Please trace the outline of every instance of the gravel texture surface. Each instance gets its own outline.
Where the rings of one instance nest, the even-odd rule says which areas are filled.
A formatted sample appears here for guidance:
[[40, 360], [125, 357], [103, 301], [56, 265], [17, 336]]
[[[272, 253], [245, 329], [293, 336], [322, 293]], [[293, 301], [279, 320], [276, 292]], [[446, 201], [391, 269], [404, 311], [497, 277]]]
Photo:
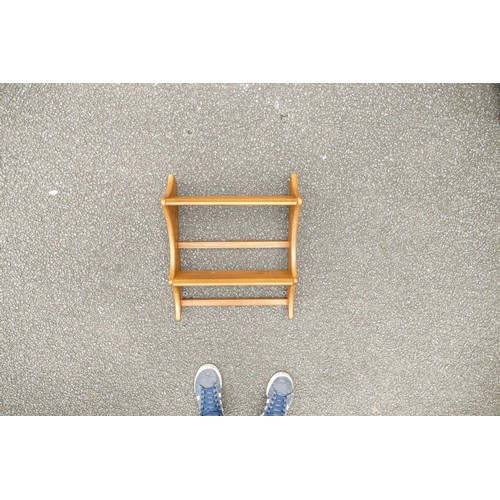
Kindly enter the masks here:
[[[135, 414], [196, 415], [192, 381], [200, 364], [215, 363], [222, 373], [224, 409], [228, 415], [258, 415], [264, 407], [266, 382], [278, 370], [287, 370], [295, 380], [295, 396], [290, 415], [445, 415], [500, 414], [499, 261], [500, 90], [492, 85], [255, 85], [1, 85], [1, 225], [0, 414], [65, 415]], [[286, 194], [290, 172], [296, 171], [304, 203], [299, 226], [299, 280], [294, 321], [288, 321], [285, 307], [185, 308], [182, 322], [175, 323], [172, 293], [167, 282], [169, 257], [166, 227], [160, 203], [169, 173], [176, 173], [179, 195]], [[185, 207], [180, 209], [181, 239], [286, 239], [287, 209], [277, 207]], [[279, 268], [286, 266], [286, 249], [264, 250], [182, 250], [184, 269]], [[192, 296], [284, 295], [284, 289], [198, 289], [191, 289]]]

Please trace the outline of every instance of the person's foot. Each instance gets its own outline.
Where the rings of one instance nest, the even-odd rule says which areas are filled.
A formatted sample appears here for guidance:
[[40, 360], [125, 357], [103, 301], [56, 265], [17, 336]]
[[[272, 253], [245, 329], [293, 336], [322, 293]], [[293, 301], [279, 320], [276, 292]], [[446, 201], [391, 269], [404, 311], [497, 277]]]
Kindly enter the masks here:
[[221, 399], [222, 381], [220, 372], [213, 364], [206, 364], [201, 366], [195, 377], [194, 388], [199, 407], [200, 415], [203, 416], [223, 416], [222, 402]]
[[293, 398], [293, 382], [290, 375], [285, 372], [279, 372], [273, 375], [268, 384], [266, 392], [267, 401], [263, 416], [285, 416]]

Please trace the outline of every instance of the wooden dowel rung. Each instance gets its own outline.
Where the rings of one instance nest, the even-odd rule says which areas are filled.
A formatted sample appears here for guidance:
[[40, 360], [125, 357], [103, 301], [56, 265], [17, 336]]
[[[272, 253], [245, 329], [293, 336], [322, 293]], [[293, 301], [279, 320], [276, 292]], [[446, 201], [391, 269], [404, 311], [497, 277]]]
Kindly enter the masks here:
[[195, 248], [200, 249], [221, 248], [289, 248], [290, 244], [290, 241], [266, 240], [260, 241], [192, 241], [178, 242], [178, 249], [191, 249]]
[[183, 307], [196, 306], [284, 306], [288, 305], [288, 298], [210, 298], [204, 299], [200, 298], [198, 299], [183, 299], [181, 303]]

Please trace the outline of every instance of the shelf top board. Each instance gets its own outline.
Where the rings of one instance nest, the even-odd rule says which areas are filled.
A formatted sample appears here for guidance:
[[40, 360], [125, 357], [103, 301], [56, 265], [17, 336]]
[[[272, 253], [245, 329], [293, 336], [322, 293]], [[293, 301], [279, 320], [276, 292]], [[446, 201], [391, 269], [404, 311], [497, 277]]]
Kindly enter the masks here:
[[174, 196], [176, 197], [162, 198], [162, 205], [167, 206], [192, 205], [208, 206], [211, 205], [230, 205], [263, 206], [292, 206], [298, 204], [298, 199], [291, 196], [197, 196], [193, 197], [183, 196]]

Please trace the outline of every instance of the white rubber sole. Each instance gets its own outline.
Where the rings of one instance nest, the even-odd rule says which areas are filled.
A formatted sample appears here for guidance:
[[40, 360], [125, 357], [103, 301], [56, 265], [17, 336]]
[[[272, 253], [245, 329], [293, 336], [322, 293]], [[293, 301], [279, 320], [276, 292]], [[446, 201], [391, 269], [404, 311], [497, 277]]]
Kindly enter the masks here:
[[196, 380], [198, 376], [203, 370], [207, 369], [211, 369], [215, 371], [219, 378], [220, 382], [221, 389], [222, 391], [222, 378], [220, 372], [215, 365], [211, 364], [206, 364], [202, 366], [201, 366], [195, 375], [194, 390], [196, 394]]
[[293, 387], [293, 381], [290, 375], [286, 372], [278, 372], [272, 376], [267, 386], [266, 391], [266, 397], [269, 397], [269, 391], [271, 386], [276, 379], [280, 377], [284, 377], [289, 379], [292, 383], [292, 389]]

